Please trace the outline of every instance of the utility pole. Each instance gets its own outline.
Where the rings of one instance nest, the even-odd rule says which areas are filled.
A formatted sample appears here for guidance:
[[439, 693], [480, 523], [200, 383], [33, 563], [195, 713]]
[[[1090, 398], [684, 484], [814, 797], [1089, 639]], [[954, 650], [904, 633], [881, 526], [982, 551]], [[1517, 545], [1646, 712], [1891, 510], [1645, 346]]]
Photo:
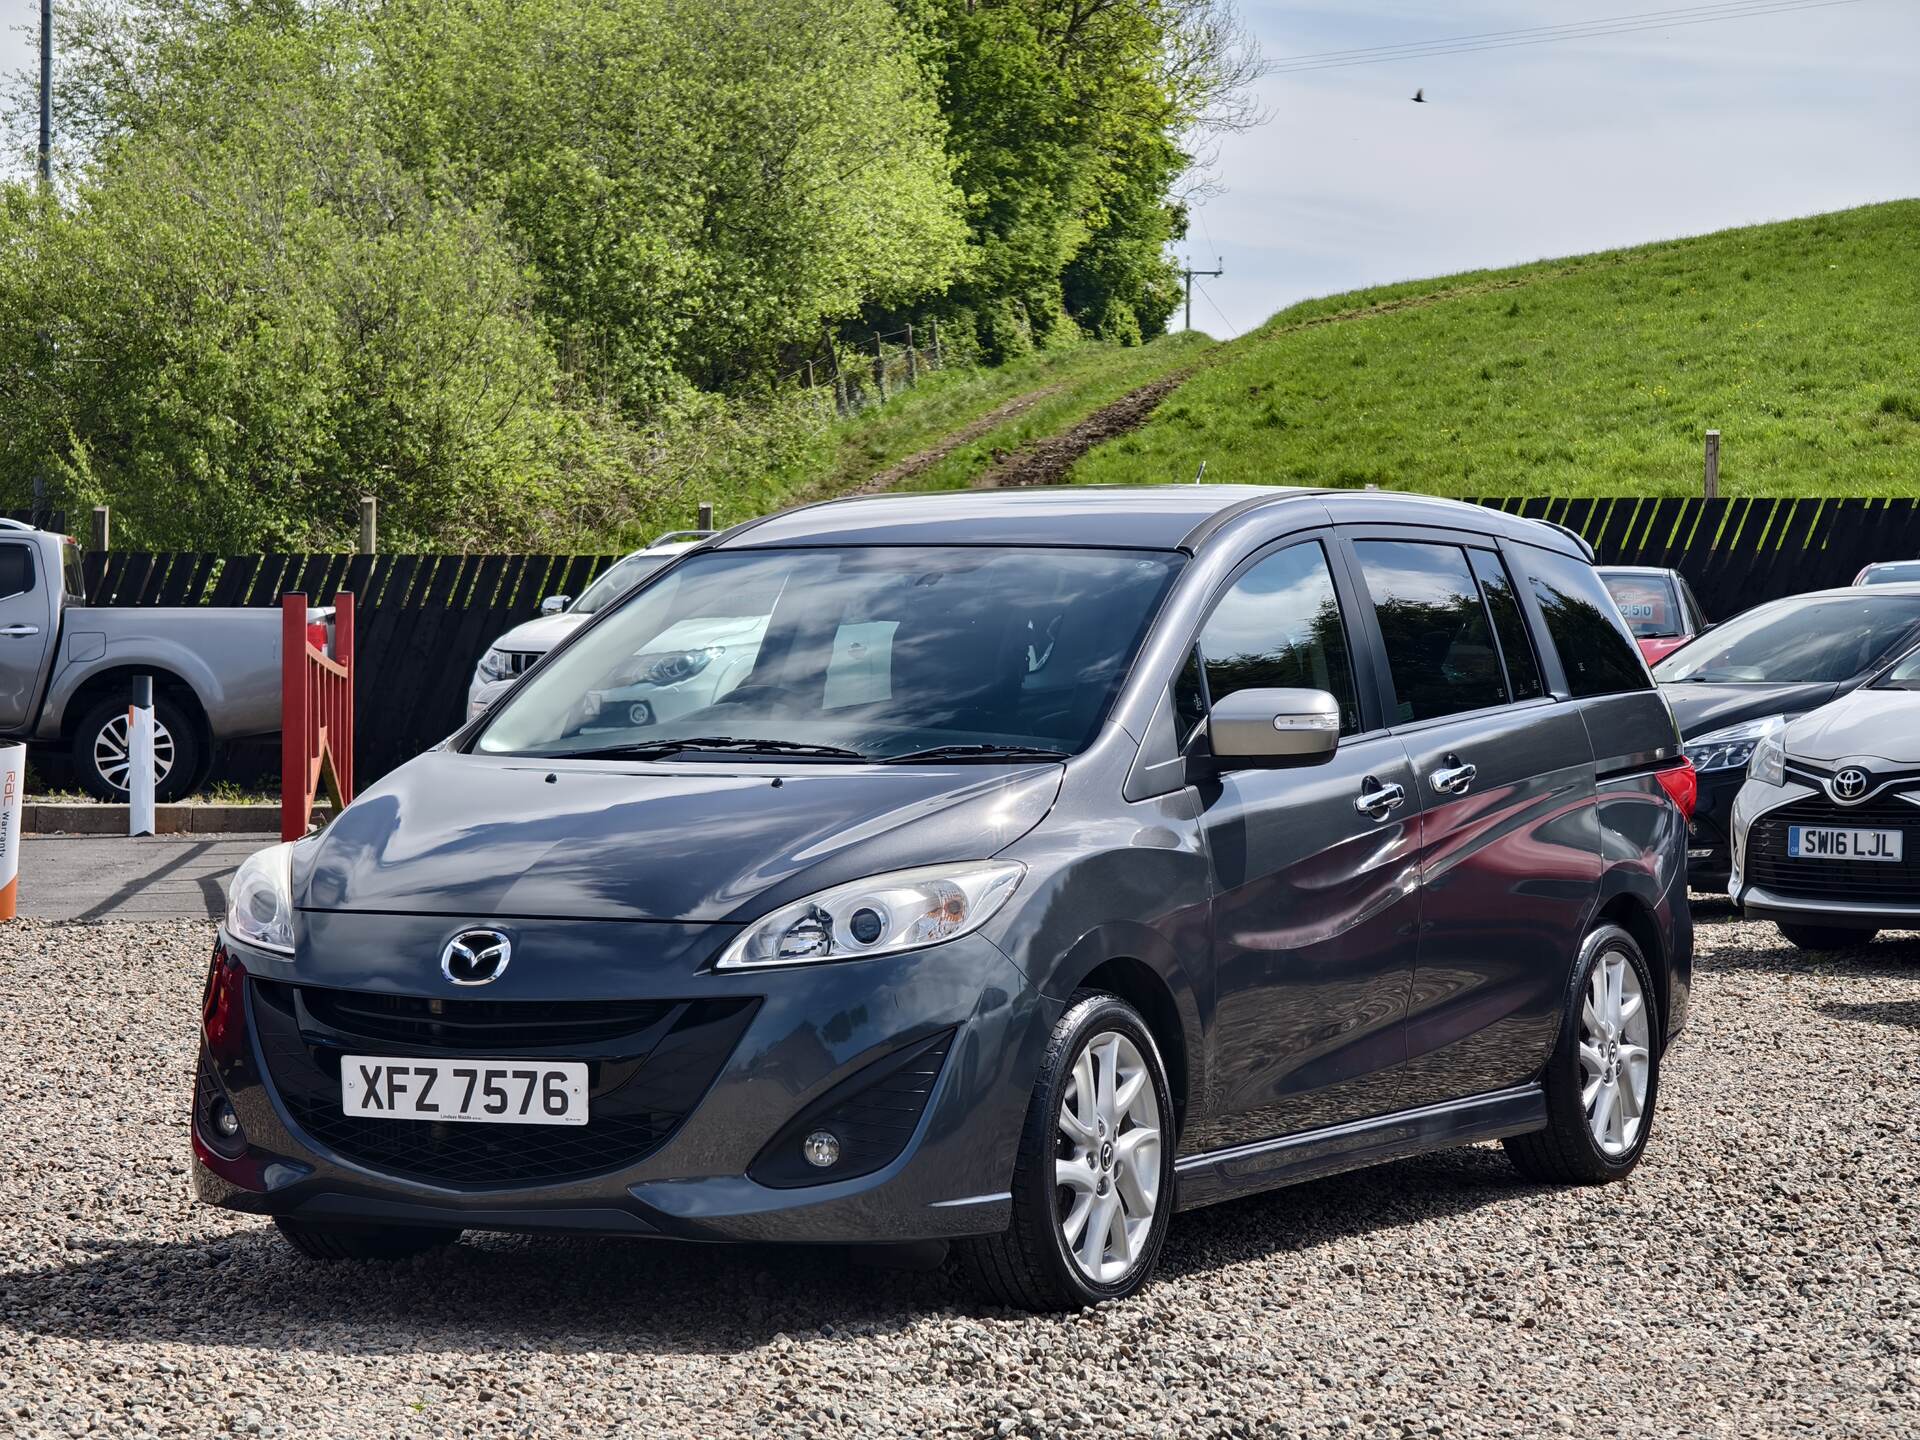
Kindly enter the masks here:
[[50, 184], [51, 170], [52, 68], [53, 47], [52, 32], [53, 0], [41, 0], [40, 49], [40, 100], [38, 146], [38, 170], [42, 186]]
[[1197, 270], [1190, 268], [1183, 268], [1180, 272], [1183, 277], [1185, 293], [1185, 329], [1192, 330], [1191, 309], [1192, 283], [1195, 276], [1216, 277], [1224, 275], [1223, 262], [1220, 257], [1216, 257], [1216, 268], [1211, 270]]

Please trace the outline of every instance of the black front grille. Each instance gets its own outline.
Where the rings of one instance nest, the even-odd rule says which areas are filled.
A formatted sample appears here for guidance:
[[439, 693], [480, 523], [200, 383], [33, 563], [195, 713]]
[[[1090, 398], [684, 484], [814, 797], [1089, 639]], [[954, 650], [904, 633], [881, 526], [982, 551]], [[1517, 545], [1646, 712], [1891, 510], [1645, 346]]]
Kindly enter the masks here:
[[[737, 1043], [759, 1002], [748, 997], [697, 1001], [514, 1002], [399, 997], [254, 981], [254, 1014], [270, 1077], [296, 1124], [321, 1146], [372, 1170], [455, 1187], [489, 1188], [581, 1178], [624, 1168], [660, 1148], [704, 1095]], [[585, 1126], [491, 1125], [353, 1116], [342, 1113], [339, 1060], [348, 1053], [443, 1058], [565, 1058], [589, 1065], [589, 1122]]]
[[[1784, 897], [1909, 905], [1920, 904], [1920, 807], [1888, 791], [1860, 805], [1842, 806], [1823, 796], [1809, 797], [1761, 815], [1749, 828], [1746, 845], [1746, 875], [1754, 884]], [[1903, 862], [1788, 858], [1788, 830], [1791, 825], [1903, 830]]]

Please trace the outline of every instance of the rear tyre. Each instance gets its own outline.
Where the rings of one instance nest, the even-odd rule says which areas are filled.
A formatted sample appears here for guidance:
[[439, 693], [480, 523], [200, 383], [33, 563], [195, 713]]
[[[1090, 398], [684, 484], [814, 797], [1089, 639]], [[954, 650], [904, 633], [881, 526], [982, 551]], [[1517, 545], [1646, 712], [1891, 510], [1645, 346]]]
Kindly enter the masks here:
[[1611, 924], [1594, 930], [1582, 944], [1570, 1005], [1561, 1036], [1543, 1074], [1549, 1124], [1545, 1129], [1502, 1142], [1516, 1168], [1529, 1179], [1548, 1184], [1599, 1184], [1623, 1179], [1637, 1165], [1650, 1133], [1657, 1098], [1661, 1045], [1660, 1016], [1650, 968], [1631, 934]]
[[452, 1228], [325, 1224], [277, 1216], [275, 1223], [283, 1238], [304, 1257], [318, 1261], [398, 1261], [455, 1243], [462, 1232]]
[[961, 1274], [978, 1295], [991, 1302], [1035, 1311], [1069, 1311], [1134, 1294], [1149, 1280], [1163, 1246], [1173, 1201], [1174, 1112], [1169, 1084], [1151, 1033], [1138, 1012], [1119, 998], [1099, 991], [1075, 994], [1047, 1043], [1022, 1134], [1012, 1189], [1012, 1223], [1004, 1234], [959, 1242], [956, 1252]]
[[1777, 927], [1784, 938], [1801, 950], [1822, 951], [1844, 950], [1865, 946], [1876, 937], [1878, 930], [1781, 922], [1776, 922]]
[[[97, 799], [111, 803], [128, 802], [128, 703], [107, 699], [89, 709], [74, 733], [71, 752], [75, 781]], [[166, 695], [156, 694], [154, 708], [155, 728], [156, 802], [181, 800], [198, 788], [212, 749], [198, 719]]]

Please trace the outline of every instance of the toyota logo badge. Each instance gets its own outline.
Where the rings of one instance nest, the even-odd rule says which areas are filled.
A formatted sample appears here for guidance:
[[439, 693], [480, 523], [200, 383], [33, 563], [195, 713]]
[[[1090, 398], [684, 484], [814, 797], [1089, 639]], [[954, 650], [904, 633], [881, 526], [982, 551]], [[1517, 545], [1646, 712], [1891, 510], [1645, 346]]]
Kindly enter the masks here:
[[1831, 790], [1836, 799], [1846, 801], [1858, 800], [1866, 793], [1871, 782], [1868, 772], [1858, 767], [1849, 767], [1836, 772], [1831, 782]]
[[476, 929], [460, 933], [448, 942], [442, 953], [441, 968], [444, 976], [456, 986], [475, 986], [491, 983], [506, 971], [511, 956], [511, 941], [506, 934], [490, 929]]

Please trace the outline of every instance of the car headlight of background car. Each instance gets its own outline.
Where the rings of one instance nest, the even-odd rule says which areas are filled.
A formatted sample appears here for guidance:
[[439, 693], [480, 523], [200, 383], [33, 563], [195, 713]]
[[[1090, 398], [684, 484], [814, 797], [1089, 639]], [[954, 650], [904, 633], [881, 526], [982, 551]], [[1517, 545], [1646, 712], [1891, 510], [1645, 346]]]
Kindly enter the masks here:
[[1025, 872], [1018, 862], [979, 861], [918, 868], [889, 873], [825, 890], [768, 914], [750, 926], [728, 946], [714, 966], [721, 970], [798, 964], [901, 952], [940, 944], [976, 930], [1005, 904]]
[[476, 679], [483, 681], [492, 681], [508, 678], [515, 673], [508, 653], [496, 647], [490, 647], [482, 656], [476, 667]]
[[1684, 743], [1684, 752], [1693, 762], [1696, 771], [1703, 773], [1746, 768], [1758, 743], [1772, 730], [1784, 724], [1785, 716], [1774, 715], [1744, 722], [1711, 732]]
[[1748, 777], [1768, 785], [1781, 786], [1785, 784], [1784, 763], [1784, 737], [1785, 725], [1777, 718], [1754, 747], [1748, 769]]
[[290, 873], [292, 841], [257, 851], [240, 865], [232, 881], [225, 923], [229, 934], [249, 944], [289, 955], [295, 951]]

